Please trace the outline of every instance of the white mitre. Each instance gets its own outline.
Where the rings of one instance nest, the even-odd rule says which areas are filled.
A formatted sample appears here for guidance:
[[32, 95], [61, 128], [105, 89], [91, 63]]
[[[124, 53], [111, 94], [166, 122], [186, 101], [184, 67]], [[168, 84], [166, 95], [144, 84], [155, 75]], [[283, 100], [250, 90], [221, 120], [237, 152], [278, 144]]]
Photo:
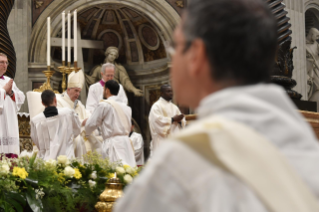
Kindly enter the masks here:
[[82, 70], [81, 70], [76, 73], [73, 70], [72, 74], [71, 72], [68, 78], [68, 88], [81, 88], [81, 90], [83, 86], [85, 81], [84, 75]]

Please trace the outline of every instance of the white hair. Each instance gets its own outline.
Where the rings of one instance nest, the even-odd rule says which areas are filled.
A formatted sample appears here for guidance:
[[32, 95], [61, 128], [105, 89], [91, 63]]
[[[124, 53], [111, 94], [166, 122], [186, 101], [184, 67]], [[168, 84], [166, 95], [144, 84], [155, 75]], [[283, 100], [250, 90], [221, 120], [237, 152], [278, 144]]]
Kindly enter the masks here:
[[102, 73], [105, 73], [105, 69], [108, 68], [113, 68], [115, 71], [115, 67], [114, 64], [110, 63], [106, 63], [102, 65], [101, 70]]

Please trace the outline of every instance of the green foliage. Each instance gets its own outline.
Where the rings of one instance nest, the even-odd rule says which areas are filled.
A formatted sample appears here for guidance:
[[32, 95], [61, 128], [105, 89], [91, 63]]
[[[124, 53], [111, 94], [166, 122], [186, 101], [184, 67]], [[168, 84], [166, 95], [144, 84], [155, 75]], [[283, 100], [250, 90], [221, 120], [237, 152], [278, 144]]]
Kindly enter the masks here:
[[[136, 176], [138, 169], [124, 166], [120, 163], [111, 163], [106, 159], [101, 158], [97, 153], [91, 153], [86, 155], [83, 159], [85, 163], [79, 160], [73, 160], [69, 161], [63, 156], [56, 161], [52, 160], [46, 161], [36, 158], [36, 154], [30, 155], [26, 155], [17, 159], [11, 159], [3, 158], [0, 162], [0, 212], [52, 212], [70, 212], [82, 210], [85, 211], [94, 211], [94, 206], [98, 200], [99, 195], [104, 191], [106, 182], [109, 177], [113, 177], [114, 174], [119, 168], [123, 171], [117, 175], [121, 182], [126, 186], [125, 176], [129, 175], [132, 177]], [[20, 172], [27, 172], [27, 176], [24, 180], [23, 173], [14, 175], [12, 173], [14, 167], [19, 167]], [[71, 172], [66, 171], [67, 167]], [[10, 171], [7, 170], [9, 165]]]

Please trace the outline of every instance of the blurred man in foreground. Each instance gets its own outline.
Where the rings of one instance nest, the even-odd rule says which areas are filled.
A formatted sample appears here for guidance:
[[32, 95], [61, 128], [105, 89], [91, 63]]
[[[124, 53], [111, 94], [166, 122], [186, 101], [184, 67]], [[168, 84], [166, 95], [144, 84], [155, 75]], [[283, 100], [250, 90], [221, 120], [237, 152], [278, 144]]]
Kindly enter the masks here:
[[172, 58], [171, 78], [176, 100], [182, 105], [197, 108], [198, 120], [183, 131], [169, 138], [154, 155], [151, 162], [127, 190], [123, 198], [119, 200], [115, 212], [132, 211], [144, 212], [148, 211], [183, 212], [189, 211], [204, 212], [263, 212], [278, 211], [309, 212], [318, 211], [319, 181], [317, 177], [319, 172], [319, 147], [318, 142], [311, 128], [297, 110], [282, 88], [271, 84], [266, 84], [270, 77], [270, 73], [274, 63], [277, 44], [277, 23], [263, 0], [190, 0], [181, 24], [176, 28], [174, 36], [175, 46], [175, 53]]

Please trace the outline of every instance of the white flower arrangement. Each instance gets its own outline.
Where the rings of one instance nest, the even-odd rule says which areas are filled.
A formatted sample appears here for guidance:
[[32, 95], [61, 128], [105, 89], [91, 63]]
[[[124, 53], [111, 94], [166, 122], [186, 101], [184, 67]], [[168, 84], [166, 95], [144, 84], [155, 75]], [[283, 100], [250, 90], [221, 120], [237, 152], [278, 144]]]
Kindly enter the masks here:
[[95, 179], [97, 178], [97, 174], [96, 171], [93, 171], [91, 175], [90, 174], [90, 178]]
[[64, 175], [70, 178], [74, 178], [73, 177], [75, 173], [75, 171], [72, 167], [68, 166], [66, 167], [65, 167], [64, 171]]
[[1, 164], [0, 165], [0, 175], [3, 176], [9, 174], [10, 170], [10, 168], [8, 164], [7, 163], [3, 163]]
[[90, 188], [94, 188], [96, 186], [96, 182], [91, 180], [88, 181]]
[[124, 181], [129, 184], [133, 181], [133, 179], [131, 175], [127, 174], [124, 176]]
[[19, 158], [23, 158], [24, 157], [30, 159], [32, 157], [33, 153], [31, 152], [27, 152], [29, 151], [25, 150], [21, 152], [19, 156]]
[[56, 167], [57, 163], [57, 161], [52, 159], [50, 159], [46, 161], [45, 164], [51, 166]]
[[135, 174], [135, 169], [131, 167], [126, 167], [125, 169], [126, 173], [130, 174], [131, 176], [134, 172]]
[[35, 189], [36, 197], [36, 199], [42, 199], [45, 194], [43, 191], [43, 188], [39, 188], [41, 189]]
[[60, 155], [57, 159], [59, 164], [65, 165], [69, 165], [70, 163], [69, 159], [64, 155]]
[[116, 167], [116, 173], [119, 174], [124, 174], [125, 173], [125, 169], [122, 167]]

